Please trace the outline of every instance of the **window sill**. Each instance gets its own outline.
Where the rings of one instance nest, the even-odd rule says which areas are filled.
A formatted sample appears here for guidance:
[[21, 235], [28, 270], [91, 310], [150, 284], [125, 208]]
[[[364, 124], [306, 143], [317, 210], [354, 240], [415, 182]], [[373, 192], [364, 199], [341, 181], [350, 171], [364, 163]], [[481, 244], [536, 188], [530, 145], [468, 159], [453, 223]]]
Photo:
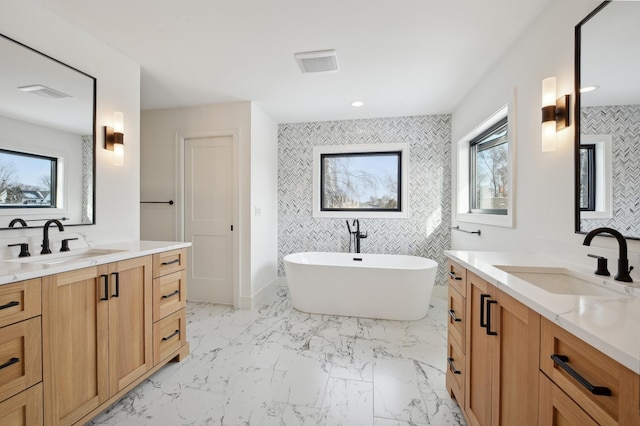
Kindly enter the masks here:
[[496, 226], [513, 228], [513, 219], [510, 213], [504, 215], [486, 214], [478, 213], [456, 213], [456, 220], [463, 222], [491, 225]]

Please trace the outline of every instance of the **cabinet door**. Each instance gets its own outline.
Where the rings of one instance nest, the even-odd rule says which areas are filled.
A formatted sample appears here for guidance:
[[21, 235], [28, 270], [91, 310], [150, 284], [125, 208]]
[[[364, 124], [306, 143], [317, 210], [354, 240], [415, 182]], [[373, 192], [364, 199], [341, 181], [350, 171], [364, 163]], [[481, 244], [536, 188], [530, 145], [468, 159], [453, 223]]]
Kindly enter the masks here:
[[115, 263], [109, 265], [109, 287], [110, 291], [109, 308], [109, 379], [111, 395], [115, 394], [153, 367], [152, 312], [152, 299], [151, 256], [146, 256], [127, 260]]
[[108, 317], [107, 266], [102, 265], [49, 276], [43, 278], [42, 316], [43, 320], [43, 370], [45, 425], [71, 425], [83, 416], [97, 407], [109, 397], [108, 379]]
[[538, 391], [540, 328], [540, 316], [535, 312], [502, 291], [496, 290], [497, 302], [491, 309], [491, 329], [497, 331], [493, 353], [492, 382], [492, 425], [538, 425]]
[[491, 421], [491, 397], [492, 359], [494, 336], [487, 334], [486, 320], [487, 316], [487, 302], [492, 299], [492, 292], [495, 288], [471, 272], [467, 272], [466, 311], [466, 357], [465, 364], [466, 368], [465, 387], [465, 410], [470, 424], [474, 426], [489, 426]]

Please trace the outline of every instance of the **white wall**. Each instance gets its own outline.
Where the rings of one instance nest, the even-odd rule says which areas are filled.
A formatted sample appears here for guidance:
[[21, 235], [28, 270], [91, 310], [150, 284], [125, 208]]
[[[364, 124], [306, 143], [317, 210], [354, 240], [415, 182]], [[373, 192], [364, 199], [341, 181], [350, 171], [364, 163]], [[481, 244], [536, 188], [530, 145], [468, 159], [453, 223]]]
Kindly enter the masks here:
[[[541, 153], [541, 83], [544, 77], [557, 76], [557, 94], [571, 93], [571, 103], [575, 101], [574, 88], [574, 27], [601, 2], [600, 1], [570, 0], [556, 0], [549, 7], [480, 83], [466, 96], [453, 113], [452, 141], [455, 149], [458, 141], [508, 100], [510, 90], [516, 89], [517, 144], [516, 161], [515, 228], [504, 228], [456, 221], [454, 212], [452, 223], [466, 229], [481, 229], [482, 237], [452, 231], [452, 248], [465, 250], [558, 251], [582, 260], [588, 249], [582, 246], [583, 235], [574, 234], [574, 144], [574, 126], [558, 132], [558, 151]], [[592, 246], [617, 247], [614, 240], [609, 238], [598, 238]], [[629, 241], [630, 249], [640, 251], [638, 241]], [[455, 173], [453, 173], [453, 188], [457, 187]], [[573, 124], [576, 115], [572, 109], [571, 118]]]
[[[120, 240], [133, 240], [139, 238], [139, 196], [140, 126], [140, 66], [105, 44], [64, 21], [44, 8], [29, 0], [0, 0], [0, 33], [1, 33], [97, 78], [96, 144], [97, 150], [96, 226], [67, 227], [66, 233], [81, 233], [94, 242], [104, 242]], [[123, 111], [125, 119], [125, 167], [112, 166], [113, 153], [104, 149], [103, 125], [112, 125], [113, 111]], [[15, 238], [22, 239], [26, 236], [41, 236], [42, 230], [2, 231], [2, 238]]]
[[252, 104], [251, 110], [251, 267], [252, 297], [256, 297], [262, 290], [268, 289], [268, 285], [277, 277], [278, 223], [278, 194], [277, 190], [278, 180], [278, 131], [277, 124], [260, 109], [256, 104]]
[[[236, 239], [235, 268], [238, 272], [234, 278], [239, 283], [238, 306], [247, 307], [251, 305], [255, 294], [276, 277], [275, 262], [276, 255], [277, 205], [277, 127], [258, 107], [248, 102], [231, 103], [182, 108], [144, 111], [142, 115], [142, 132], [141, 197], [147, 201], [179, 200], [180, 195], [178, 169], [180, 138], [185, 138], [232, 132], [238, 136], [238, 162], [235, 166], [238, 178], [238, 204], [235, 208], [234, 235]], [[176, 202], [173, 206], [163, 205], [143, 205], [141, 212], [141, 235], [143, 239], [160, 240], [178, 240], [181, 234], [180, 206]], [[255, 217], [255, 206], [262, 208], [262, 216]]]

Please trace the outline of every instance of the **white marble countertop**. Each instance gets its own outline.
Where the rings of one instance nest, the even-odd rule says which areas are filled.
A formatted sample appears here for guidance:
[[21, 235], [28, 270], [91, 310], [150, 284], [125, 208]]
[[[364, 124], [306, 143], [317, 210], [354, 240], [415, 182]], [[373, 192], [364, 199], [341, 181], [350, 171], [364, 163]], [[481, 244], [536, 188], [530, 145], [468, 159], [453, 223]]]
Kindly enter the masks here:
[[[640, 283], [620, 283], [609, 277], [594, 276], [595, 264], [590, 268], [540, 254], [467, 251], [451, 251], [444, 251], [447, 256], [537, 312], [583, 340], [636, 373], [640, 375]], [[605, 296], [592, 296], [557, 294], [548, 292], [500, 269], [495, 266], [516, 266], [566, 268], [589, 277], [595, 277], [600, 284], [619, 291], [619, 295]], [[615, 274], [615, 266], [611, 272]]]
[[[191, 246], [190, 242], [140, 241], [130, 241], [128, 242], [112, 243], [81, 248], [62, 253], [56, 253], [20, 258], [0, 260], [0, 285], [78, 269], [152, 254]], [[97, 255], [81, 258], [80, 256], [88, 251], [95, 253], [104, 252]], [[69, 260], [63, 259], [68, 256]], [[56, 263], [57, 259], [61, 261]]]

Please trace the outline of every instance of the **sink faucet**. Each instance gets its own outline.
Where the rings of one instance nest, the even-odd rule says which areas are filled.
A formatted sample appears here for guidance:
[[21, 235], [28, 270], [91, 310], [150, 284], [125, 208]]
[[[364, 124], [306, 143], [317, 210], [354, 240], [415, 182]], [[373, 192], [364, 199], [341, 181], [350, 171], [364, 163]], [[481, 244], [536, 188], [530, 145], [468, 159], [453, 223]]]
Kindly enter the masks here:
[[50, 249], [49, 234], [49, 228], [52, 224], [56, 224], [60, 232], [64, 231], [64, 227], [60, 221], [56, 219], [49, 219], [45, 224], [43, 230], [43, 237], [42, 250], [40, 254], [48, 254], [52, 253]]
[[[348, 230], [351, 238], [355, 241], [355, 252], [360, 254], [360, 240], [367, 238], [367, 234], [360, 231], [360, 224], [358, 219], [354, 219], [353, 224], [355, 230], [353, 232], [348, 220], [346, 221]], [[351, 246], [351, 239], [350, 244]]]
[[592, 240], [596, 235], [603, 234], [609, 234], [616, 238], [618, 242], [619, 248], [618, 271], [614, 278], [615, 280], [625, 282], [633, 282], [633, 281], [629, 274], [633, 267], [629, 268], [627, 253], [627, 244], [625, 239], [620, 232], [616, 231], [615, 229], [603, 227], [604, 228], [598, 228], [591, 231], [587, 234], [582, 245], [590, 246]]

